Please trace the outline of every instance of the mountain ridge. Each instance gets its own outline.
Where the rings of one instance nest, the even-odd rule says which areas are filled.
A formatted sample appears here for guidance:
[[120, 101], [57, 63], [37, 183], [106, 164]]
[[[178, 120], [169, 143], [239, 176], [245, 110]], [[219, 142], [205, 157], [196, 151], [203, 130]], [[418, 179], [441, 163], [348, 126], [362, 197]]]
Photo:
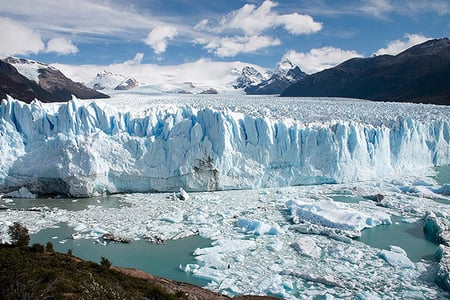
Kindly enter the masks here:
[[80, 83], [72, 81], [56, 68], [34, 61], [12, 57], [4, 59], [0, 59], [0, 98], [3, 99], [8, 95], [12, 97], [23, 101], [29, 103], [35, 99], [39, 99], [42, 102], [63, 102], [71, 100], [73, 96], [81, 99], [104, 98], [109, 98], [109, 96], [91, 89]]
[[353, 58], [342, 63], [335, 67], [307, 76], [302, 80], [288, 87], [280, 96], [301, 97], [336, 97], [359, 98], [371, 100], [441, 104], [450, 105], [450, 39], [443, 38], [428, 41], [410, 48], [394, 56], [390, 55], [383, 55], [366, 58]]

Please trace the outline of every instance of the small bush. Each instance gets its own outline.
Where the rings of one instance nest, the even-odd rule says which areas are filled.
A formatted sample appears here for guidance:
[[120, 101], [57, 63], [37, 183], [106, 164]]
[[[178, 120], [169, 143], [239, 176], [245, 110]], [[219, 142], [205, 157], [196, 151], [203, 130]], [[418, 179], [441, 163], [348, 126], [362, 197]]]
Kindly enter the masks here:
[[29, 232], [28, 234], [28, 229], [19, 223], [14, 221], [13, 225], [9, 226], [8, 233], [10, 235], [12, 242], [12, 244], [18, 247], [24, 247], [28, 246], [30, 239]]
[[45, 249], [46, 252], [52, 252], [53, 254], [54, 250], [53, 245], [51, 242], [47, 242]]
[[44, 246], [38, 243], [34, 243], [36, 244], [33, 244], [31, 248], [32, 248], [33, 251], [39, 253], [43, 253], [44, 251]]
[[101, 266], [108, 268], [110, 268], [112, 264], [110, 260], [104, 257], [101, 257]]

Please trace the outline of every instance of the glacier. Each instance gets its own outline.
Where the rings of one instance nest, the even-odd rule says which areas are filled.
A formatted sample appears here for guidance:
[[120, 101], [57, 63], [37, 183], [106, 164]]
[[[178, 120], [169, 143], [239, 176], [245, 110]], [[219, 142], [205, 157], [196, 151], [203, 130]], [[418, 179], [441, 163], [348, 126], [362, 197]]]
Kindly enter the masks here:
[[120, 94], [110, 101], [83, 101], [76, 99], [64, 104], [44, 104], [38, 101], [26, 104], [11, 98], [3, 99], [0, 106], [0, 150], [2, 154], [0, 165], [0, 192], [9, 193], [24, 187], [34, 194], [62, 194], [74, 197], [90, 197], [96, 195], [129, 192], [178, 191], [181, 187], [187, 191], [207, 191], [353, 182], [395, 177], [431, 167], [450, 164], [450, 108], [430, 105], [375, 103], [367, 101], [338, 99], [279, 99], [275, 97], [244, 98], [232, 100], [224, 98], [200, 97], [196, 98], [182, 97], [168, 104], [166, 99], [138, 95], [126, 96]]

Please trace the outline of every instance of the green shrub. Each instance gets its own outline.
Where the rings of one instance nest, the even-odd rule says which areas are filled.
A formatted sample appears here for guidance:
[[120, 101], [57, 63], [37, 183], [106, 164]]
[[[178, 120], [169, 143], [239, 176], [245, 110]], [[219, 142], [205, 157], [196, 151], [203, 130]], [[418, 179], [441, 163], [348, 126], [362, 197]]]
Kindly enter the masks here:
[[104, 257], [101, 257], [101, 266], [108, 268], [110, 268], [112, 264], [110, 260]]
[[28, 229], [19, 223], [14, 221], [13, 225], [9, 226], [8, 233], [9, 234], [11, 238], [12, 244], [18, 247], [24, 247], [28, 246], [30, 239], [29, 232], [28, 234]]
[[47, 242], [45, 249], [46, 252], [54, 252], [53, 244], [51, 242]]
[[31, 248], [34, 252], [41, 253], [45, 252], [44, 251], [44, 246], [38, 243], [36, 243], [32, 245]]

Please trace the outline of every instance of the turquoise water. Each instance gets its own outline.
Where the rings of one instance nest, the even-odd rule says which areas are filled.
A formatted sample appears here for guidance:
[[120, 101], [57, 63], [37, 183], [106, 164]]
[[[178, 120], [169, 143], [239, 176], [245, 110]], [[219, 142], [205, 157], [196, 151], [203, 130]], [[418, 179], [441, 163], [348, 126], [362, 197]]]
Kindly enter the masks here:
[[338, 195], [334, 195], [336, 196], [331, 196], [332, 199], [337, 202], [348, 203], [358, 203], [361, 201], [369, 201], [366, 198], [357, 196], [358, 197], [352, 196], [348, 196]]
[[119, 208], [124, 207], [130, 205], [127, 203], [122, 201], [123, 198], [119, 195], [113, 195], [109, 196], [88, 198], [57, 198], [59, 197], [51, 198], [42, 198], [30, 199], [16, 198], [11, 201], [5, 201], [6, 197], [2, 202], [2, 205], [10, 209], [20, 209], [43, 208], [43, 207], [64, 209], [70, 211], [75, 211], [82, 210], [87, 208], [91, 205], [100, 206], [107, 208]]
[[152, 244], [143, 240], [135, 241], [129, 244], [115, 243], [111, 243], [106, 246], [97, 243], [93, 240], [74, 240], [69, 238], [73, 232], [71, 228], [64, 224], [60, 224], [60, 228], [51, 228], [42, 230], [36, 234], [30, 235], [31, 239], [30, 244], [39, 243], [45, 245], [49, 240], [53, 244], [55, 251], [66, 253], [71, 248], [73, 255], [81, 258], [85, 260], [100, 262], [102, 256], [107, 258], [111, 261], [113, 265], [139, 269], [151, 274], [168, 278], [178, 281], [186, 282], [200, 286], [205, 286], [207, 281], [195, 278], [179, 269], [180, 263], [184, 266], [189, 263], [196, 263], [192, 254], [195, 249], [201, 247], [209, 247], [212, 241], [198, 236], [194, 236], [178, 240], [170, 241], [162, 245], [158, 245]]
[[361, 237], [356, 239], [359, 241], [376, 248], [388, 250], [390, 245], [398, 246], [406, 251], [410, 260], [414, 262], [418, 262], [422, 259], [431, 260], [435, 260], [434, 254], [438, 244], [426, 238], [423, 230], [422, 221], [411, 223], [405, 222], [399, 217], [392, 217], [393, 225], [383, 225], [368, 229], [363, 230]]
[[448, 166], [444, 166], [436, 167], [435, 169], [437, 172], [437, 174], [435, 178], [439, 185], [450, 184], [450, 165], [446, 165]]
[[[435, 260], [434, 253], [438, 245], [434, 242], [430, 240], [427, 240], [423, 230], [422, 221], [410, 223], [411, 222], [405, 222], [401, 217], [392, 217], [393, 225], [381, 225], [376, 227], [363, 230], [360, 238], [356, 239], [372, 247], [388, 250], [390, 245], [398, 246], [406, 251], [410, 260], [414, 262], [418, 262], [422, 259], [431, 260]], [[331, 196], [334, 201], [348, 203], [358, 203], [361, 201], [372, 201], [363, 197], [341, 196]]]

